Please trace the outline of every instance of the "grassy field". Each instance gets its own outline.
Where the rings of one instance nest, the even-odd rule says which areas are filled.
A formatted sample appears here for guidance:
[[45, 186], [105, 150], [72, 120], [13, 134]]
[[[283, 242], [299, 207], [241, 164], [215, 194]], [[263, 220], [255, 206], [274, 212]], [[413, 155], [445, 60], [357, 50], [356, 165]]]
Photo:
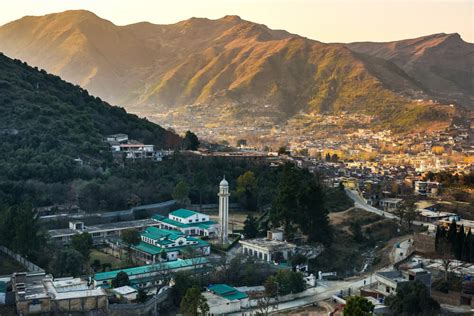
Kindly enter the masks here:
[[89, 263], [92, 264], [96, 259], [100, 260], [101, 264], [107, 263], [111, 263], [112, 269], [118, 269], [123, 267], [127, 265], [126, 260], [122, 260], [115, 257], [109, 254], [107, 254], [103, 252], [96, 249], [93, 249], [90, 254], [90, 259]]
[[[257, 212], [251, 213], [253, 212], [235, 211], [230, 211], [229, 214], [229, 229], [232, 230], [242, 230], [244, 225], [244, 222], [247, 217], [248, 214], [252, 214], [256, 217], [258, 218], [261, 214]], [[209, 214], [211, 220], [215, 221], [219, 220], [218, 216], [218, 212], [209, 212], [205, 214]]]
[[1, 255], [0, 266], [0, 275], [8, 275], [14, 272], [19, 272], [26, 271], [24, 267], [20, 265], [20, 264], [9, 257], [2, 253]]

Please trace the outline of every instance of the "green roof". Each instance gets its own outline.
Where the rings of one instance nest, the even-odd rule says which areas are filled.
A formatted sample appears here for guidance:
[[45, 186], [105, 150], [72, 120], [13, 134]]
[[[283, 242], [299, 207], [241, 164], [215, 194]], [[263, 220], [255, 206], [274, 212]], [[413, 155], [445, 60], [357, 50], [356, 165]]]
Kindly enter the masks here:
[[159, 263], [131, 268], [121, 269], [105, 272], [95, 274], [94, 279], [97, 281], [102, 281], [111, 280], [115, 278], [118, 273], [122, 271], [128, 274], [128, 276], [135, 276], [156, 271], [173, 270], [181, 268], [189, 267], [198, 264], [205, 264], [209, 263], [209, 259], [202, 257], [198, 258], [179, 260]]
[[226, 284], [214, 284], [216, 285], [209, 286], [208, 289], [212, 292], [226, 299], [231, 300], [238, 300], [243, 299], [248, 297], [248, 295], [244, 293], [239, 291], [233, 287], [230, 286]]
[[[134, 246], [131, 248], [152, 255], [156, 255], [160, 253], [164, 250], [165, 252], [169, 252], [180, 251], [186, 248], [186, 247], [199, 248], [209, 246], [209, 243], [203, 240], [196, 238], [191, 237], [187, 237], [187, 240], [197, 242], [197, 244], [179, 246], [171, 247], [162, 247], [149, 244], [145, 242], [141, 242], [138, 244]], [[162, 241], [159, 242], [165, 245], [166, 243], [162, 243]], [[169, 244], [168, 240], [167, 242]]]
[[175, 231], [163, 229], [160, 229], [156, 227], [148, 227], [142, 234], [142, 236], [144, 236], [154, 240], [158, 240], [165, 237], [169, 239], [176, 239], [184, 235], [179, 231]]
[[179, 209], [170, 213], [171, 215], [182, 218], [186, 218], [192, 216], [199, 213], [197, 213], [197, 212], [185, 209]]
[[7, 289], [7, 285], [6, 282], [0, 281], [0, 293], [6, 293]]
[[181, 223], [172, 219], [160, 216], [153, 216], [153, 219], [157, 220], [170, 225], [172, 226], [184, 228], [191, 227], [197, 227], [201, 228], [206, 229], [213, 225], [217, 224], [217, 222], [213, 221], [198, 222], [188, 223]]

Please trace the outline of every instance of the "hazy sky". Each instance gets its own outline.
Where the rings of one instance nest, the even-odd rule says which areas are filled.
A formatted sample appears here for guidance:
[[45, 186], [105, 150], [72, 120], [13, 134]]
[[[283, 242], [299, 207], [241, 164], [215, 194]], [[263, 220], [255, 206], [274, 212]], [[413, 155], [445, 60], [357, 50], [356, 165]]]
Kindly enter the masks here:
[[238, 15], [245, 19], [265, 24], [271, 28], [285, 30], [325, 42], [376, 41], [385, 41], [409, 38], [436, 33], [460, 33], [464, 40], [474, 43], [474, 0], [294, 0], [15, 0], [11, 1], [1, 0], [0, 25], [27, 15], [40, 15], [72, 9], [87, 9], [106, 19], [120, 25], [143, 21], [161, 24], [172, 23], [192, 17], [218, 18], [229, 14]]

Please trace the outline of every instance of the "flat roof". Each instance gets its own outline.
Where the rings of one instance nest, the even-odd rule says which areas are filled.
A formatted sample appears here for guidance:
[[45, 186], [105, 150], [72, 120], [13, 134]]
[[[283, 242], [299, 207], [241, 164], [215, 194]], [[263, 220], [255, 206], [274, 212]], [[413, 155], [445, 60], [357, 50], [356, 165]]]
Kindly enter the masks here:
[[170, 215], [182, 218], [187, 218], [194, 215], [198, 214], [202, 214], [191, 210], [185, 209], [179, 209], [177, 210], [173, 211], [169, 213]]
[[280, 249], [295, 248], [297, 248], [295, 244], [284, 241], [271, 240], [266, 238], [256, 238], [252, 239], [248, 239], [240, 240], [239, 243], [243, 244], [247, 244], [251, 246], [255, 246], [264, 248], [269, 250], [276, 251]]
[[92, 233], [104, 231], [122, 230], [127, 229], [148, 227], [149, 226], [155, 226], [159, 224], [155, 220], [148, 218], [148, 219], [129, 221], [110, 223], [102, 224], [91, 226], [85, 226], [83, 231], [81, 231], [68, 228], [60, 229], [54, 229], [48, 231], [49, 235], [53, 238], [62, 236], [73, 235], [84, 232]]
[[208, 287], [209, 291], [210, 291], [228, 300], [237, 300], [244, 299], [248, 297], [248, 295], [244, 293], [237, 290], [237, 289], [226, 284], [216, 284]]

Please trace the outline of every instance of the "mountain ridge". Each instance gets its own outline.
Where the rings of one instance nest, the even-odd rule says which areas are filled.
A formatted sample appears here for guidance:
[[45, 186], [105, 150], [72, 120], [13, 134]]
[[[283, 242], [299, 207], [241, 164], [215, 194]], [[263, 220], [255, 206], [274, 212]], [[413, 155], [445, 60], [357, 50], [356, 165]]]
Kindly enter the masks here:
[[[340, 44], [326, 44], [280, 30], [272, 30], [264, 25], [244, 20], [236, 16], [228, 16], [218, 19], [193, 18], [173, 24], [166, 25], [141, 22], [122, 26], [118, 26], [87, 11], [68, 11], [59, 13], [12, 22], [0, 27], [0, 49], [7, 54], [24, 60], [58, 74], [70, 81], [80, 84], [92, 92], [114, 103], [123, 104], [130, 110], [156, 107], [171, 108], [193, 104], [213, 107], [213, 110], [234, 116], [243, 111], [266, 104], [274, 105], [276, 110], [267, 114], [283, 120], [300, 111], [327, 113], [346, 111], [375, 115], [396, 111], [403, 113], [407, 107], [428, 106], [428, 102], [414, 103], [414, 99], [429, 99], [428, 92], [423, 82], [414, 79], [389, 60], [356, 52]], [[50, 35], [49, 28], [54, 29], [54, 41], [37, 40]], [[8, 34], [17, 33], [13, 41]], [[39, 29], [38, 33], [31, 34], [31, 29]]]

